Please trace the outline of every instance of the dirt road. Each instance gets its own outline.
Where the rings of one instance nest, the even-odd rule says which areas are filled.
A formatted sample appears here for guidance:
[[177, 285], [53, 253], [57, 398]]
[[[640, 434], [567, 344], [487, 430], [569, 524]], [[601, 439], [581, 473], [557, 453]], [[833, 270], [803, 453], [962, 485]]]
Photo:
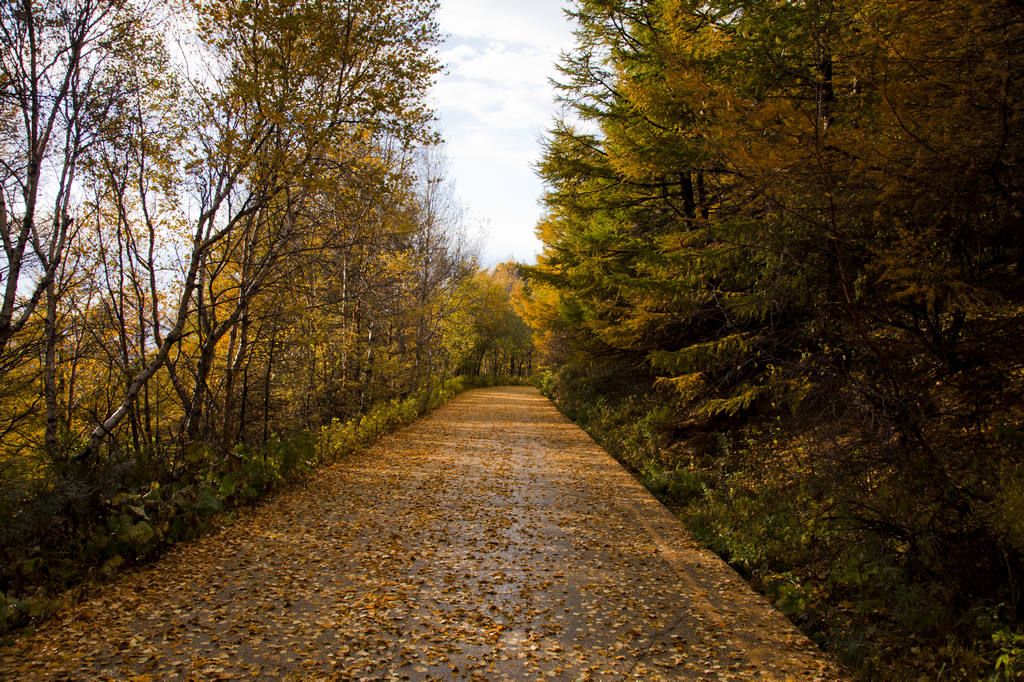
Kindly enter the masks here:
[[0, 677], [14, 679], [454, 679], [837, 679], [837, 672], [797, 631], [712, 554], [696, 548], [682, 526], [617, 464], [531, 387], [473, 390], [366, 452], [325, 469], [304, 489], [285, 493], [209, 537], [174, 550], [158, 563], [127, 576], [0, 653]]

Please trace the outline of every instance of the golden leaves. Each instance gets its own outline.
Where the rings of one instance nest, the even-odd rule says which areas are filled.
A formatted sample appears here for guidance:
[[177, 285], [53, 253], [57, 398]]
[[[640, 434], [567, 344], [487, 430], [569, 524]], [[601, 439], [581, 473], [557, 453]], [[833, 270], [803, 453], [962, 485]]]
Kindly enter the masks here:
[[[286, 491], [213, 535], [176, 550], [159, 563], [131, 575], [0, 654], [5, 669], [32, 678], [161, 679], [170, 676], [197, 679], [283, 678], [288, 679], [682, 679], [836, 679], [835, 670], [717, 559], [693, 550], [689, 534], [614, 461], [529, 387], [474, 390], [371, 450], [325, 469], [304, 488]], [[756, 647], [770, 655], [751, 658]]]

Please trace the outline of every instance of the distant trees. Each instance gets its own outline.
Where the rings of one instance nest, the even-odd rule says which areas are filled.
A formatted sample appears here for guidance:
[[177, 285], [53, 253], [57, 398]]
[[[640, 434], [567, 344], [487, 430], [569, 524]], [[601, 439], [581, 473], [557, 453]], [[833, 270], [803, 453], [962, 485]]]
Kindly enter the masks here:
[[453, 318], [447, 329], [447, 342], [459, 359], [456, 372], [468, 376], [478, 376], [482, 374], [527, 378], [533, 373], [533, 352], [532, 331], [515, 309], [524, 294], [524, 284], [517, 264], [502, 263], [489, 272], [478, 272], [474, 278], [464, 281], [460, 292], [463, 303], [458, 317]]
[[599, 375], [601, 367], [624, 366], [656, 383], [676, 408], [675, 437], [715, 432], [782, 416], [816, 438], [813, 488], [832, 490], [829, 514], [885, 542], [907, 541], [894, 561], [919, 579], [923, 571], [941, 576], [963, 593], [1014, 604], [1002, 618], [1020, 618], [1021, 594], [998, 587], [1017, 583], [1024, 567], [1024, 547], [1007, 516], [1024, 481], [1018, 477], [1021, 422], [1020, 352], [1006, 341], [1020, 334], [1021, 250], [1023, 24], [1013, 3], [743, 2], [582, 1], [576, 9], [578, 48], [562, 62], [562, 96], [579, 123], [557, 122], [538, 169], [548, 184], [548, 213], [540, 226], [546, 252], [530, 273], [532, 322], [543, 329], [541, 354], [566, 376]]

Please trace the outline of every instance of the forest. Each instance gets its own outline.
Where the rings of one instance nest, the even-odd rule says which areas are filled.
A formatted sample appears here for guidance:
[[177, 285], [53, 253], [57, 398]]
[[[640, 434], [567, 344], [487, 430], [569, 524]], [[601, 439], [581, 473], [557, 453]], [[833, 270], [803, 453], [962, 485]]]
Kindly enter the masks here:
[[564, 113], [550, 131], [537, 170], [546, 183], [545, 215], [538, 228], [545, 252], [527, 274], [528, 295], [521, 308], [537, 334], [542, 388], [683, 518], [700, 541], [718, 552], [860, 679], [1016, 679], [1024, 670], [1024, 366], [1020, 343], [1024, 329], [1024, 14], [1018, 1], [825, 0], [787, 1], [581, 0], [574, 5], [577, 45], [562, 57], [558, 85]]
[[435, 0], [172, 0], [18, 0], [0, 6], [0, 635], [39, 623], [58, 608], [63, 595], [147, 561], [309, 474], [427, 412], [468, 386], [533, 381], [683, 520], [698, 541], [718, 553], [858, 679], [1019, 679], [1024, 672], [1024, 72], [1024, 13], [1019, 0], [573, 0], [576, 46], [562, 55], [556, 84], [561, 108], [535, 167], [546, 187], [537, 263], [484, 267], [450, 177], [428, 92], [441, 70]]
[[0, 633], [46, 618], [61, 590], [155, 557], [164, 547], [202, 532], [216, 513], [258, 498], [422, 413], [473, 382], [514, 381], [532, 372], [530, 332], [511, 306], [523, 283], [515, 264], [483, 269], [445, 168], [444, 150], [425, 96], [438, 71], [436, 3], [416, 0], [131, 3], [124, 0], [29, 0], [0, 5], [0, 237], [3, 241], [0, 314]]

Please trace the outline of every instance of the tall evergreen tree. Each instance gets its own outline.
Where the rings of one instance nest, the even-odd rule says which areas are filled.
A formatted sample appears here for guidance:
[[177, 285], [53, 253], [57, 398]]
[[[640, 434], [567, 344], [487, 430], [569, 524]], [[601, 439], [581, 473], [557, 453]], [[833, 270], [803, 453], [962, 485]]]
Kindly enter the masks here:
[[814, 441], [814, 465], [798, 485], [830, 500], [829, 512], [855, 537], [872, 537], [890, 548], [882, 553], [913, 582], [939, 574], [965, 604], [975, 595], [1012, 602], [1015, 618], [1024, 604], [1014, 586], [1024, 568], [1021, 524], [1010, 520], [1024, 482], [1019, 446], [1024, 418], [1019, 350], [1009, 341], [1021, 333], [1022, 199], [1024, 120], [1024, 23], [1015, 4], [854, 0], [691, 2], [648, 0], [581, 0], [576, 3], [577, 48], [562, 60], [561, 93], [571, 115], [552, 128], [538, 171], [547, 184], [547, 214], [537, 227], [546, 247], [531, 275], [532, 300], [527, 307], [547, 362], [567, 379], [590, 376], [634, 390], [613, 367], [625, 368], [674, 407], [675, 438], [784, 421], [790, 430]]

